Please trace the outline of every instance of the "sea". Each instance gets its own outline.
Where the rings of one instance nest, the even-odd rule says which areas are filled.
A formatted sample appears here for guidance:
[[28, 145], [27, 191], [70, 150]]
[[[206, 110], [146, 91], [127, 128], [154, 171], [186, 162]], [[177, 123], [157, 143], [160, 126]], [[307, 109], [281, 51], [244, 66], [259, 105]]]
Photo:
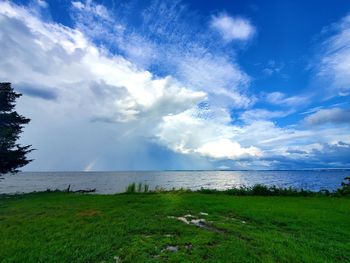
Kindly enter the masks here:
[[182, 188], [194, 190], [203, 188], [223, 190], [235, 187], [246, 186], [252, 186], [256, 184], [263, 184], [268, 186], [289, 187], [314, 191], [325, 189], [333, 191], [340, 187], [344, 178], [350, 176], [350, 169], [338, 170], [340, 169], [331, 169], [323, 170], [295, 170], [243, 171], [135, 171], [99, 172], [22, 172], [12, 175], [5, 175], [0, 178], [0, 194], [4, 194], [27, 193], [37, 191], [56, 190], [54, 189], [65, 190], [70, 186], [70, 190], [79, 190], [96, 189], [96, 193], [103, 194], [111, 194], [124, 192], [127, 186], [132, 183], [140, 183], [149, 185], [150, 190], [158, 187], [166, 189], [177, 189]]

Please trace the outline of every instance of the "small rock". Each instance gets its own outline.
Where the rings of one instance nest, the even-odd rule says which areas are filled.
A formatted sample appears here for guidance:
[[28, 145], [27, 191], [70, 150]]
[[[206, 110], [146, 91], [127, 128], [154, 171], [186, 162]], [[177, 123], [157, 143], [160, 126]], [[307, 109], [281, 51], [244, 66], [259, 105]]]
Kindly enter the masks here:
[[167, 248], [165, 250], [172, 252], [177, 252], [178, 251], [178, 247], [176, 246], [167, 246]]
[[193, 219], [192, 218], [191, 223], [197, 226], [202, 227], [204, 226], [206, 221], [204, 220], [206, 219]]
[[113, 259], [114, 259], [116, 263], [120, 263], [121, 262], [121, 258], [120, 260], [119, 256], [114, 256]]
[[174, 236], [170, 234], [166, 234], [165, 237], [171, 237]]
[[240, 221], [244, 224], [246, 224], [246, 221], [242, 220], [244, 221]]
[[204, 216], [208, 216], [208, 213], [202, 212], [199, 213], [199, 214]]
[[179, 217], [176, 219], [186, 224], [187, 224], [191, 223], [184, 217]]
[[182, 217], [189, 218], [196, 218], [196, 217], [190, 214], [187, 214]]
[[167, 216], [168, 219], [174, 219], [176, 217], [172, 216]]
[[185, 245], [185, 248], [188, 250], [192, 250], [192, 246], [193, 248], [192, 244], [187, 244], [189, 245]]

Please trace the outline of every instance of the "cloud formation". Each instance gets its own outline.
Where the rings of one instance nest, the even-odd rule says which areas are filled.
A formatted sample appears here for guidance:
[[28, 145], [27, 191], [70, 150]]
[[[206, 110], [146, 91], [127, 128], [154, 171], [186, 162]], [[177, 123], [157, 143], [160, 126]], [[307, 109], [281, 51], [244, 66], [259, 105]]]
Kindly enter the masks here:
[[324, 33], [327, 33], [331, 35], [322, 43], [322, 53], [317, 68], [318, 72], [317, 74], [321, 81], [327, 81], [329, 86], [328, 92], [329, 96], [339, 96], [349, 95], [350, 89], [350, 77], [349, 73], [350, 67], [350, 15], [347, 15], [337, 23], [334, 24], [324, 29]]
[[[20, 84], [19, 87], [26, 92], [43, 97], [48, 94], [53, 94], [59, 86], [59, 94], [61, 101], [87, 99], [98, 100], [90, 105], [96, 105], [92, 110], [102, 113], [108, 112], [115, 115], [115, 121], [131, 120], [147, 112], [159, 112], [159, 117], [169, 114], [175, 114], [195, 105], [206, 97], [205, 92], [193, 91], [184, 87], [169, 76], [162, 78], [156, 78], [149, 71], [141, 70], [120, 56], [115, 55], [111, 56], [91, 43], [84, 36], [81, 32], [69, 29], [56, 24], [42, 22], [22, 8], [16, 8], [6, 3], [2, 3], [2, 25], [5, 29], [7, 34], [3, 36], [1, 53], [4, 58], [3, 63], [8, 66], [0, 68], [3, 78], [13, 79], [11, 72], [18, 73], [13, 84], [23, 83], [31, 83], [31, 87]], [[40, 91], [32, 87], [35, 85], [43, 87]], [[17, 59], [7, 55], [17, 53]], [[84, 93], [84, 97], [78, 96], [79, 93]], [[98, 102], [103, 99], [103, 103]]]
[[39, 85], [38, 84], [33, 86], [31, 83], [18, 83], [16, 87], [17, 90], [22, 93], [29, 96], [40, 98], [47, 100], [56, 100], [58, 95], [56, 90], [52, 88], [43, 87], [39, 87]]
[[[216, 140], [217, 136], [222, 136], [215, 120], [208, 120], [188, 115], [189, 124], [196, 127], [197, 121], [202, 123], [202, 130], [206, 135], [205, 140], [190, 141], [198, 135], [180, 118], [186, 112], [190, 111], [199, 116], [203, 110], [195, 106], [200, 102], [208, 99], [208, 95], [213, 94], [234, 102], [240, 107], [246, 107], [251, 102], [237, 91], [226, 90], [226, 83], [240, 82], [244, 74], [234, 66], [224, 60], [218, 62], [210, 55], [201, 59], [193, 57], [182, 65], [189, 73], [180, 79], [192, 88], [186, 87], [172, 76], [156, 77], [149, 71], [141, 69], [137, 65], [121, 56], [98, 47], [87, 38], [82, 31], [43, 21], [29, 10], [6, 2], [2, 2], [0, 15], [2, 32], [0, 55], [4, 58], [0, 67], [0, 72], [3, 78], [10, 81], [26, 95], [47, 100], [32, 108], [33, 119], [50, 118], [50, 114], [57, 112], [66, 118], [60, 124], [68, 127], [75, 117], [88, 121], [114, 123], [128, 135], [161, 138], [157, 131], [161, 130], [167, 137], [158, 141], [176, 152], [183, 139], [177, 136], [183, 128], [188, 128], [190, 142], [186, 146], [192, 154], [198, 153], [215, 158], [248, 155], [253, 151], [242, 149], [237, 142], [230, 141], [230, 135], [223, 136], [223, 140], [229, 141], [233, 146], [230, 150], [211, 147], [207, 142]], [[203, 89], [205, 76], [198, 72], [192, 72], [202, 67], [203, 72], [218, 72], [217, 79], [223, 83], [216, 83], [217, 90]], [[74, 8], [95, 13], [105, 19], [108, 15], [103, 8], [98, 8], [90, 3], [83, 5], [79, 2], [73, 2]], [[182, 122], [171, 121], [170, 126], [180, 125], [175, 130], [167, 129], [169, 122], [174, 119]], [[214, 106], [211, 112], [215, 114], [224, 110]], [[215, 79], [205, 79], [205, 84], [213, 84]], [[226, 123], [220, 124], [223, 128], [228, 124], [229, 116]], [[49, 101], [53, 99], [58, 101], [54, 104]], [[191, 72], [190, 65], [196, 65]], [[13, 77], [12, 72], [16, 72], [16, 78]], [[45, 147], [42, 142], [38, 148]], [[51, 110], [42, 111], [43, 107]], [[56, 114], [57, 122], [61, 122]], [[212, 127], [207, 129], [207, 124]], [[215, 98], [211, 102], [215, 104]]]
[[272, 104], [278, 105], [281, 106], [296, 106], [307, 103], [309, 99], [307, 96], [295, 96], [287, 97], [284, 93], [276, 91], [277, 92], [268, 93], [266, 96], [266, 101]]
[[314, 113], [306, 117], [305, 120], [306, 124], [311, 126], [315, 125], [330, 124], [328, 123], [337, 124], [350, 124], [350, 110], [346, 109], [334, 108], [330, 108], [332, 109], [321, 109]]
[[220, 34], [224, 41], [229, 42], [236, 40], [241, 40], [245, 41], [251, 39], [254, 35], [256, 31], [255, 27], [251, 23], [249, 20], [241, 17], [233, 17], [223, 13], [216, 16], [213, 16], [211, 21], [210, 26]]
[[[316, 153], [330, 151], [337, 145], [350, 143], [346, 123], [345, 112], [317, 112], [305, 118], [313, 125], [280, 125], [278, 120], [295, 113], [298, 106], [307, 104], [310, 98], [305, 95], [290, 96], [278, 91], [266, 94], [260, 99], [251, 94], [250, 85], [254, 80], [241, 68], [235, 46], [226, 44], [232, 40], [249, 40], [256, 30], [249, 20], [225, 15], [207, 18], [207, 29], [199, 28], [196, 19], [185, 6], [170, 1], [154, 2], [140, 13], [140, 25], [130, 25], [122, 7], [118, 16], [111, 13], [107, 8], [92, 1], [73, 1], [70, 9], [74, 27], [68, 27], [43, 17], [38, 10], [5, 2], [0, 2], [0, 72], [3, 81], [11, 81], [16, 89], [24, 93], [19, 103], [19, 111], [33, 120], [26, 130], [23, 140], [34, 145], [39, 150], [33, 153], [36, 160], [33, 164], [43, 170], [49, 170], [64, 164], [63, 169], [167, 169], [171, 166], [175, 169], [209, 169], [222, 165], [234, 168], [277, 168], [289, 164], [297, 163], [297, 158], [320, 164]], [[227, 34], [224, 43], [217, 43], [216, 28], [213, 24], [214, 19], [224, 19], [224, 29]], [[254, 105], [262, 102], [275, 107], [283, 106], [278, 110]], [[324, 120], [335, 125], [314, 127]]]

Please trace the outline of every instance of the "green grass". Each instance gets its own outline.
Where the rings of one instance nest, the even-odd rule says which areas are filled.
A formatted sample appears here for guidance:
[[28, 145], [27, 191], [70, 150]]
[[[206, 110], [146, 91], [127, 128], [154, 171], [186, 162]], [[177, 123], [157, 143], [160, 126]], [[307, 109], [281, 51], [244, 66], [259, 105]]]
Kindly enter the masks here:
[[[116, 262], [115, 257], [119, 258], [121, 262], [306, 262], [350, 262], [350, 197], [289, 197], [233, 196], [216, 193], [209, 194], [185, 192], [107, 195], [86, 195], [54, 192], [22, 195], [0, 198], [0, 262]], [[187, 225], [175, 218], [187, 214], [191, 214], [209, 221], [208, 229], [200, 228], [194, 225]], [[167, 246], [178, 246], [178, 251], [174, 252], [166, 250]], [[201, 212], [209, 213], [207, 216], [198, 214]]]

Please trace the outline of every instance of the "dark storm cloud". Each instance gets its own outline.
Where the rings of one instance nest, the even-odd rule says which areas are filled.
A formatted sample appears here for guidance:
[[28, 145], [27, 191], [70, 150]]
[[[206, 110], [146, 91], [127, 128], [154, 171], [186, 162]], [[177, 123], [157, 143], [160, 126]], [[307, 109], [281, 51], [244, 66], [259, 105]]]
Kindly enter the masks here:
[[48, 88], [36, 86], [33, 86], [29, 84], [17, 84], [19, 85], [14, 85], [14, 88], [18, 91], [28, 96], [33, 97], [39, 98], [47, 100], [56, 100], [58, 96], [56, 91], [53, 90]]

